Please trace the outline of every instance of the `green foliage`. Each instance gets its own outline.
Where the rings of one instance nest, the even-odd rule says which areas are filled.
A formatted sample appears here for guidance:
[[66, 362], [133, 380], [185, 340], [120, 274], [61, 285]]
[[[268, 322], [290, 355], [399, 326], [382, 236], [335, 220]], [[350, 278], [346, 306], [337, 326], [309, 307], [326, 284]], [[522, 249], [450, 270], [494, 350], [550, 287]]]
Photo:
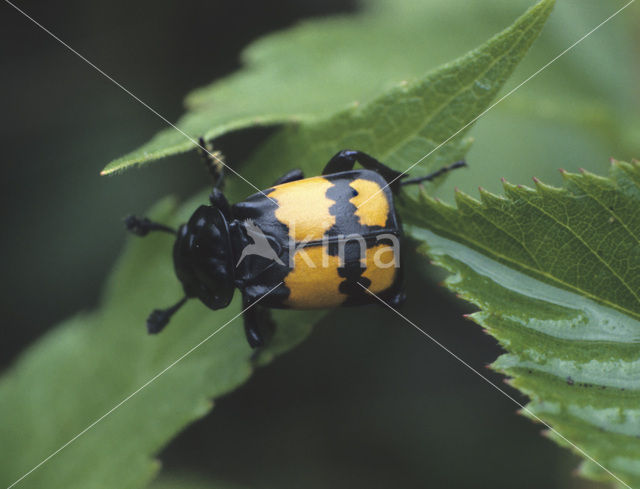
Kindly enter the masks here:
[[[573, 172], [583, 167], [598, 173], [606, 172], [606, 163], [611, 156], [621, 159], [636, 157], [640, 141], [640, 128], [634, 115], [640, 110], [636, 87], [640, 84], [640, 72], [628, 68], [635, 65], [638, 58], [635, 35], [640, 15], [640, 5], [636, 2], [585, 39], [485, 115], [472, 131], [474, 143], [468, 154], [469, 168], [464, 174], [448, 180], [435, 192], [439, 197], [450, 201], [455, 185], [474, 196], [479, 185], [495, 192], [500, 192], [500, 176], [514, 182], [528, 182], [533, 174], [552, 184], [561, 185], [561, 178], [557, 171], [559, 165]], [[583, 0], [579, 2], [558, 2], [542, 36], [505, 86], [505, 90], [513, 88], [554, 58], [620, 8], [626, 2], [602, 2], [598, 0]], [[436, 32], [450, 40], [449, 34], [462, 22], [474, 25], [474, 30], [494, 26], [521, 6], [521, 1], [515, 0], [508, 2], [456, 2], [456, 8], [443, 4], [432, 16], [440, 26]], [[463, 40], [472, 34], [461, 34]]]
[[[477, 49], [456, 61], [448, 64], [419, 81], [398, 86], [367, 104], [352, 107], [324, 120], [284, 128], [259, 149], [245, 166], [250, 169], [257, 168], [266, 161], [284, 161], [291, 166], [297, 166], [312, 172], [320, 161], [344, 148], [357, 148], [374, 155], [390, 166], [403, 171], [432, 151], [439, 148], [427, 162], [432, 168], [461, 159], [469, 148], [469, 142], [462, 139], [467, 130], [458, 131], [468, 125], [486, 109], [538, 35], [554, 5], [553, 1], [542, 1], [533, 7], [507, 29]], [[412, 175], [420, 175], [420, 165], [411, 170]]]
[[[170, 255], [172, 240], [163, 234], [129, 243], [112, 276], [99, 312], [80, 315], [61, 325], [30, 349], [0, 384], [0, 437], [3, 455], [0, 459], [0, 485], [6, 487], [176, 360], [239, 313], [238, 299], [227, 309], [212, 313], [194, 300], [185, 306], [162, 335], [150, 338], [144, 329], [145, 317], [153, 308], [173, 303], [182, 293], [173, 273]], [[115, 487], [142, 487], [160, 467], [151, 457], [190, 422], [206, 414], [212, 407], [211, 399], [232, 390], [247, 379], [253, 370], [252, 351], [246, 343], [240, 317], [160, 377], [33, 473], [19, 487], [75, 487], [92, 488]], [[291, 348], [309, 333], [309, 319], [302, 312], [279, 318], [281, 333], [258, 360], [264, 364], [277, 352]], [[185, 220], [204, 196], [175, 210], [171, 202], [163, 202], [151, 213], [155, 219], [175, 225]]]
[[[184, 307], [164, 334], [151, 338], [144, 331], [144, 320], [150, 309], [174, 302], [181, 294], [170, 264], [170, 243], [164, 235], [130, 242], [107, 287], [99, 312], [80, 315], [64, 323], [31, 348], [0, 383], [0, 437], [4, 455], [0, 459], [0, 481], [7, 486], [92, 423], [240, 312], [238, 302], [214, 314], [195, 301]], [[131, 488], [143, 486], [159, 468], [152, 458], [181, 428], [211, 410], [211, 400], [239, 386], [251, 373], [254, 363], [238, 319], [127, 401], [23, 481], [23, 487], [110, 487]], [[337, 137], [342, 133], [356, 143], [358, 135], [344, 127], [348, 124], [364, 134], [371, 128], [379, 138], [363, 135], [376, 151], [400, 164], [400, 158], [424, 152], [485, 109], [540, 31], [554, 1], [543, 0], [518, 19], [515, 24], [474, 52], [421, 80], [396, 87], [368, 104], [301, 127], [299, 132], [288, 132], [278, 140], [292, 148], [311, 135], [320, 143], [315, 152], [348, 142]], [[278, 352], [291, 348], [308, 334], [310, 322], [320, 315], [290, 312], [278, 314], [279, 332], [274, 343], [258, 357], [257, 363], [265, 363]], [[150, 214], [154, 219], [174, 225], [184, 221], [204, 195], [176, 209], [170, 202], [163, 202]], [[153, 158], [190, 147], [177, 145], [174, 134], [165, 133], [156, 139]], [[240, 119], [209, 120], [210, 111], [197, 114], [215, 129], [205, 131], [209, 137], [233, 126]], [[242, 90], [252, 90], [235, 81], [241, 88], [227, 95], [234, 104], [268, 97], [268, 84], [250, 100], [242, 97]], [[274, 157], [269, 166], [269, 180], [290, 168], [291, 160]], [[354, 24], [341, 20], [320, 23], [323, 32], [333, 24], [351, 35], [358, 34]], [[290, 34], [317, 40], [320, 28], [309, 23]], [[443, 151], [443, 155], [462, 155], [466, 146], [457, 138]], [[325, 101], [319, 87], [313, 103], [331, 113], [336, 106]], [[265, 169], [256, 165], [242, 172], [248, 178], [258, 182]], [[138, 160], [148, 147], [136, 157], [128, 157], [110, 167], [112, 171]], [[191, 97], [191, 105], [205, 106], [211, 103], [205, 95]], [[276, 37], [272, 48], [266, 41], [260, 49], [279, 51], [283, 40]], [[378, 93], [380, 85], [375, 82], [369, 93]], [[328, 67], [313, 68], [316, 77]], [[391, 127], [389, 120], [395, 121], [400, 129]], [[348, 44], [348, 38], [337, 38], [342, 43]], [[282, 99], [273, 105], [285, 107]], [[255, 122], [255, 114], [244, 119]], [[300, 67], [301, 58], [291, 62]]]
[[[493, 366], [512, 378], [512, 384], [530, 397], [529, 409], [630, 484], [640, 483], [640, 415], [636, 399], [640, 329], [640, 218], [638, 214], [640, 171], [637, 164], [614, 162], [610, 178], [564, 172], [565, 188], [559, 189], [537, 182], [535, 190], [504, 183], [505, 198], [481, 190], [479, 202], [458, 191], [455, 208], [422, 194], [418, 200], [406, 199], [400, 205], [408, 234], [426, 243], [422, 249], [453, 274], [446, 285], [482, 309], [471, 316], [499, 340], [507, 352]], [[443, 3], [371, 2], [357, 23], [345, 18], [314, 21], [257, 42], [245, 53], [246, 69], [191, 94], [187, 100], [189, 111], [177, 125], [191, 136], [212, 139], [238, 128], [277, 123], [287, 123], [254, 154], [241, 173], [260, 186], [294, 166], [313, 174], [331, 154], [346, 147], [361, 148], [400, 170], [419, 160], [488, 107], [538, 35], [553, 6], [553, 0], [542, 0], [503, 32], [469, 54], [421, 78], [427, 62], [460, 48], [435, 42], [451, 29], [450, 20], [433, 13]], [[184, 308], [163, 335], [149, 339], [143, 329], [145, 315], [155, 306], [172, 303], [181, 294], [171, 269], [166, 235], [130, 242], [108, 286], [99, 312], [74, 317], [34, 346], [0, 384], [0, 412], [3, 455], [0, 459], [0, 481], [8, 485], [240, 312], [238, 303], [213, 314], [195, 301]], [[318, 315], [288, 312], [277, 317], [280, 328], [275, 343], [253, 360], [238, 320], [185, 358], [26, 479], [23, 487], [142, 487], [159, 468], [152, 458], [181, 428], [211, 410], [211, 400], [245, 382], [256, 364], [262, 364], [303, 340]], [[504, 121], [519, 120], [520, 129], [552, 123], [573, 127], [551, 146], [557, 157], [560, 145], [579, 147], [585, 156], [592, 150], [591, 133], [627, 149], [638, 139], [616, 115], [630, 89], [616, 76], [600, 80], [613, 104], [596, 102], [597, 89], [584, 82], [582, 66], [576, 63], [557, 71], [532, 93], [517, 93], [489, 116], [483, 138], [485, 148], [474, 161], [474, 171], [494, 176], [486, 147], [506, 138], [511, 157], [492, 158], [507, 163], [528, 144]], [[107, 165], [104, 174], [194, 148], [192, 143], [170, 128], [139, 149]], [[470, 147], [464, 130], [424, 162], [431, 168], [463, 157]], [[183, 222], [203, 196], [178, 208], [165, 201], [151, 213], [155, 219], [174, 224]], [[509, 10], [472, 3], [464, 14], [479, 26], [493, 25]], [[582, 472], [594, 478], [608, 479], [600, 467], [588, 461]], [[548, 49], [535, 60], [537, 68], [562, 49]], [[520, 171], [529, 171], [533, 156], [519, 155]], [[548, 47], [570, 44], [558, 35], [544, 41]], [[607, 51], [595, 51], [594, 58], [608, 64]]]
[[[356, 23], [345, 17], [306, 22], [291, 30], [269, 36], [255, 43], [243, 53], [244, 70], [192, 93], [187, 99], [188, 112], [176, 125], [193, 138], [201, 136], [211, 139], [240, 128], [279, 123], [299, 124], [304, 128], [307, 123], [322, 122], [349, 106], [365, 104], [377, 98], [379, 94], [395, 86], [399, 92], [406, 91], [405, 81], [423, 77], [425, 69], [465, 52], [470, 44], [443, 46], [437, 33], [444, 34], [434, 22], [434, 4], [410, 1], [384, 2], [372, 0], [364, 4], [366, 9]], [[103, 170], [104, 174], [192, 149], [194, 144], [172, 128], [167, 128], [142, 147], [112, 162]], [[510, 53], [499, 53], [502, 57], [497, 70], [510, 72], [533, 36], [534, 27]], [[473, 89], [481, 99], [489, 97], [504, 80], [479, 76]], [[397, 108], [404, 117], [416, 117], [420, 111], [431, 109], [412, 106], [412, 100], [406, 100], [407, 109]], [[506, 23], [519, 11], [520, 6], [499, 22], [484, 29], [487, 35]], [[551, 2], [544, 2], [535, 17], [539, 19], [551, 8]], [[438, 91], [447, 85], [454, 79], [440, 80]], [[481, 70], [482, 60], [477, 60], [477, 68]], [[324, 153], [319, 161], [327, 159]], [[340, 53], [329, 57], [327, 53]], [[468, 76], [473, 75], [471, 66]]]
[[[512, 384], [532, 398], [527, 408], [632, 486], [640, 484], [640, 414], [637, 397], [639, 372], [640, 304], [640, 164], [613, 161], [609, 179], [586, 172], [582, 174], [563, 173], [565, 188], [555, 188], [536, 181], [535, 189], [504, 183], [504, 198], [482, 190], [480, 202], [459, 191], [456, 196], [457, 209], [421, 193], [419, 200], [406, 200], [403, 213], [408, 233], [427, 244], [422, 250], [453, 274], [446, 282], [448, 287], [481, 308], [471, 317], [497, 338], [508, 353], [498, 358], [493, 367], [513, 378]], [[582, 472], [606, 480], [610, 477], [596, 464], [588, 462]]]

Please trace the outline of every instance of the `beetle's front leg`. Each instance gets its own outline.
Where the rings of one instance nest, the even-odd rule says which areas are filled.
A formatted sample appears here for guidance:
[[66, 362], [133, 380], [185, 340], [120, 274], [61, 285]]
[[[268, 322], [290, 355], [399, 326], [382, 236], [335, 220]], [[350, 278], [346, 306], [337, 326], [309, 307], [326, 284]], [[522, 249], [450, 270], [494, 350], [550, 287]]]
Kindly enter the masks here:
[[162, 224], [154, 222], [145, 217], [146, 218], [139, 218], [131, 214], [130, 216], [126, 217], [124, 221], [126, 228], [128, 231], [139, 236], [146, 236], [149, 232], [156, 231], [160, 231], [172, 234], [177, 234], [174, 229]]
[[209, 196], [209, 200], [212, 206], [218, 208], [227, 219], [231, 218], [230, 206], [226, 198], [223, 193], [218, 187], [214, 187], [210, 195]]
[[243, 313], [244, 327], [247, 340], [252, 349], [264, 346], [267, 341], [271, 338], [275, 330], [275, 324], [271, 316], [270, 310], [257, 304], [253, 305], [257, 299], [243, 290], [243, 308], [245, 309]]

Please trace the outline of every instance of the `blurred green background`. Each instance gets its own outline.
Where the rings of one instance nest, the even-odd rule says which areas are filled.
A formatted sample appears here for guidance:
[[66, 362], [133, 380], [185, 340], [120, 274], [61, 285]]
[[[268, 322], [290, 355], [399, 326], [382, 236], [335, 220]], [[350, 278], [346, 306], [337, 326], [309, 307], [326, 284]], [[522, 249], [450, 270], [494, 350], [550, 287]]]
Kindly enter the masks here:
[[[541, 428], [518, 416], [512, 403], [389, 312], [373, 307], [331, 314], [318, 325], [307, 342], [255, 374], [246, 385], [219, 401], [212, 414], [188, 428], [161, 454], [169, 487], [187, 486], [187, 479], [197, 478], [196, 487], [422, 487], [439, 484], [455, 487], [593, 487], [570, 474], [578, 459], [539, 435]], [[125, 240], [121, 219], [129, 213], [140, 213], [167, 193], [187, 197], [209, 182], [197, 157], [191, 153], [107, 179], [97, 174], [108, 161], [131, 150], [164, 126], [163, 122], [4, 3], [0, 22], [3, 105], [8, 116], [2, 121], [3, 166], [8, 174], [2, 180], [5, 270], [1, 296], [4, 319], [0, 366], [5, 369], [24, 348], [61, 319], [96, 306], [103, 280]], [[462, 178], [451, 177], [437, 192], [448, 199], [455, 184], [472, 193], [478, 184], [498, 192], [500, 176], [517, 183], [528, 183], [534, 175], [552, 183], [561, 182], [554, 169], [606, 171], [610, 155], [624, 160], [640, 155], [638, 44], [640, 11], [634, 5], [482, 118], [470, 134], [476, 139], [468, 158], [471, 167]], [[20, 6], [171, 121], [182, 113], [182, 99], [188, 91], [240, 68], [239, 53], [252, 39], [305, 18], [334, 14], [357, 15], [358, 3], [333, 0], [134, 2], [115, 1], [107, 3], [34, 1]], [[410, 257], [409, 298], [404, 312], [476, 368], [483, 368], [501, 353], [494, 341], [460, 316], [471, 309], [436, 285], [438, 273], [422, 259]], [[433, 32], [433, 44], [410, 48], [424, 50], [424, 72], [471, 49], [510, 23], [531, 1], [430, 0], [434, 17], [424, 27]], [[560, 0], [546, 29], [504, 92], [520, 82], [624, 4], [613, 0]], [[239, 165], [269, 130], [230, 134], [217, 143], [232, 164]], [[500, 383], [502, 378], [485, 370], [491, 379]]]

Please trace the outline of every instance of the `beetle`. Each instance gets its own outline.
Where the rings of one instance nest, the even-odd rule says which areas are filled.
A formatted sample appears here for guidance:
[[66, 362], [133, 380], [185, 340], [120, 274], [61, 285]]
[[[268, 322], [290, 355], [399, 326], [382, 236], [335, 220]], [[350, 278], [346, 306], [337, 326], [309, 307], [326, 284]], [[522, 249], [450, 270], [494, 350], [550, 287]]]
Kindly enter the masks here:
[[[230, 206], [223, 192], [224, 164], [208, 151], [202, 152], [215, 182], [207, 204], [198, 207], [187, 222], [176, 230], [148, 219], [130, 216], [125, 219], [126, 229], [142, 237], [155, 230], [175, 234], [173, 256], [175, 272], [184, 289], [184, 297], [170, 308], [154, 310], [147, 319], [148, 333], [159, 333], [168, 323], [173, 314], [190, 298], [196, 298], [213, 310], [229, 306], [236, 289], [242, 293], [244, 328], [249, 345], [254, 348], [264, 345], [275, 329], [269, 310], [273, 308], [311, 309], [368, 304], [379, 299], [396, 308], [406, 298], [402, 288], [402, 270], [399, 264], [402, 227], [394, 206], [394, 198], [402, 186], [429, 181], [449, 171], [467, 165], [464, 161], [455, 162], [428, 175], [410, 179], [361, 151], [342, 150], [330, 159], [320, 176], [305, 178], [301, 170], [293, 170], [278, 179], [273, 186]], [[363, 169], [353, 169], [357, 161]], [[201, 138], [200, 147], [205, 148], [205, 143]], [[380, 259], [386, 253], [384, 264]]]

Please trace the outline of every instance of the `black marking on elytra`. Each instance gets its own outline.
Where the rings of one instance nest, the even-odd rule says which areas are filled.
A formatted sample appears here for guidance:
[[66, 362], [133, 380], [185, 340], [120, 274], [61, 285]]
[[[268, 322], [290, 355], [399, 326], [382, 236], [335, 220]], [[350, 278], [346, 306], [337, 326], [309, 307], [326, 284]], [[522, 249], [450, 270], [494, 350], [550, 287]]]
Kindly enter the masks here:
[[[340, 256], [340, 250], [343, 250], [343, 265], [338, 267], [338, 275], [346, 279], [339, 284], [339, 291], [347, 296], [344, 305], [350, 305], [371, 302], [371, 298], [363, 287], [367, 288], [371, 285], [371, 281], [361, 275], [366, 271], [366, 267], [363, 263], [366, 258], [366, 250], [377, 244], [373, 236], [386, 228], [382, 226], [370, 226], [362, 225], [359, 218], [356, 214], [357, 207], [350, 200], [359, 194], [350, 184], [353, 178], [344, 178], [344, 174], [339, 178], [334, 178], [330, 175], [325, 177], [334, 184], [326, 192], [326, 197], [335, 203], [329, 208], [329, 213], [335, 217], [335, 223], [325, 234], [330, 237], [341, 237], [328, 243], [327, 254], [334, 256]], [[365, 238], [364, 247], [361, 239], [349, 239], [350, 234]], [[356, 177], [362, 178], [362, 170]]]
[[[334, 236], [346, 236], [354, 234], [366, 237], [382, 231], [388, 228], [391, 211], [384, 226], [373, 226], [361, 225], [360, 218], [356, 215], [357, 207], [349, 200], [358, 195], [358, 191], [350, 185], [354, 178], [363, 179], [371, 174], [370, 180], [374, 181], [382, 186], [386, 183], [374, 172], [360, 171], [351, 178], [347, 178], [343, 175], [329, 175], [325, 177], [334, 184], [326, 191], [326, 197], [335, 203], [329, 209], [329, 213], [335, 217], [335, 223], [325, 234], [331, 237]], [[329, 251], [330, 254], [337, 255], [337, 248], [333, 247]], [[389, 199], [384, 190], [379, 197]], [[389, 205], [390, 211], [393, 206]]]
[[[237, 223], [231, 231], [236, 234], [236, 242], [240, 244], [235, 252], [238, 258], [245, 246], [252, 244], [252, 240], [248, 235], [244, 222], [255, 219], [261, 230], [271, 243], [288, 243], [289, 237], [289, 227], [277, 219], [275, 213], [278, 207], [268, 196], [275, 190], [270, 188], [261, 193], [257, 193], [231, 207], [231, 213]], [[236, 272], [238, 287], [244, 289], [249, 301], [259, 298], [262, 292], [260, 284], [269, 283], [275, 284], [283, 281], [290, 272], [289, 263], [289, 246], [279, 246], [277, 252], [284, 266], [270, 259], [254, 255], [251, 260], [243, 260], [239, 265]], [[262, 300], [263, 306], [272, 307], [286, 307], [285, 302], [291, 291], [283, 284]], [[256, 298], [252, 296], [255, 290]]]
[[350, 303], [355, 301], [360, 302], [364, 301], [367, 302], [369, 298], [362, 286], [367, 287], [371, 286], [371, 281], [362, 275], [366, 269], [362, 264], [363, 254], [367, 251], [362, 249], [361, 243], [353, 240], [344, 243], [344, 262], [343, 266], [338, 267], [338, 275], [346, 279], [339, 284], [339, 291], [348, 296], [345, 302]]
[[[385, 226], [366, 226], [361, 224], [359, 217], [355, 214], [356, 206], [349, 201], [358, 194], [350, 184], [355, 179], [365, 179], [374, 181], [384, 188], [385, 182], [377, 173], [365, 170], [356, 170], [323, 176], [333, 184], [324, 195], [334, 203], [329, 204], [328, 213], [335, 217], [335, 223], [325, 234], [327, 241], [320, 240], [305, 243], [305, 247], [326, 246], [328, 255], [339, 256], [340, 246], [345, 246], [343, 266], [338, 268], [339, 275], [344, 278], [339, 287], [339, 292], [348, 295], [344, 305], [352, 305], [376, 302], [363, 288], [371, 286], [371, 281], [362, 275], [366, 268], [362, 264], [367, 249], [385, 241], [375, 239], [378, 234], [391, 232], [399, 236], [400, 232], [398, 221], [389, 189], [384, 189], [379, 197], [386, 198], [389, 206], [389, 213]], [[231, 211], [234, 224], [230, 225], [230, 231], [234, 236], [234, 251], [238, 257], [246, 245], [254, 243], [247, 233], [244, 222], [249, 219], [253, 220], [270, 240], [279, 243], [289, 243], [289, 227], [274, 216], [278, 206], [268, 197], [275, 189], [270, 188], [261, 193], [255, 194], [232, 206]], [[243, 260], [236, 270], [236, 285], [243, 290], [247, 301], [259, 298], [264, 293], [264, 284], [276, 284], [284, 281], [290, 271], [290, 246], [281, 246], [278, 255], [284, 266], [265, 258], [253, 255], [251, 260]], [[290, 290], [283, 284], [261, 301], [262, 306], [276, 308], [287, 308], [286, 301], [290, 295]], [[361, 249], [360, 241], [348, 241], [340, 245], [339, 236], [359, 235], [365, 238], [365, 248]], [[381, 295], [391, 295], [397, 288], [396, 284]], [[401, 274], [397, 273], [397, 285]], [[296, 243], [298, 250], [301, 243]]]

